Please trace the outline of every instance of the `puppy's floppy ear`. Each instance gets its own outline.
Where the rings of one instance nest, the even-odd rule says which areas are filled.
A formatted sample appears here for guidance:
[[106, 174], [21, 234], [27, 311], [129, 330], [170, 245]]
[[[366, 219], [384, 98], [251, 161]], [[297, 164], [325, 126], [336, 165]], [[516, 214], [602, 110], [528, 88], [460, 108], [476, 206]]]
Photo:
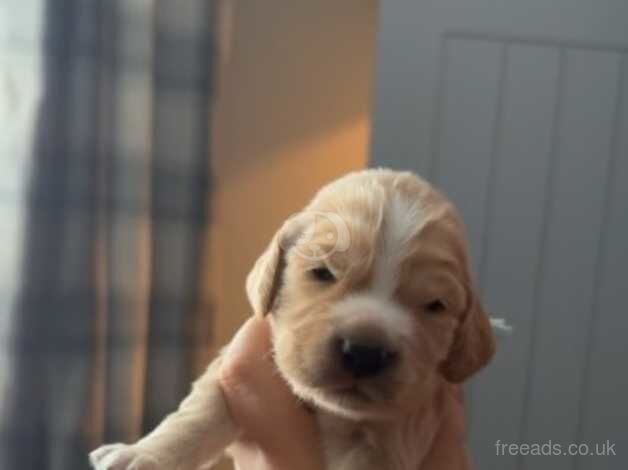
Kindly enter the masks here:
[[272, 310], [275, 301], [281, 284], [283, 271], [286, 263], [285, 258], [286, 252], [296, 241], [301, 232], [302, 226], [298, 218], [292, 218], [287, 221], [274, 236], [264, 253], [258, 259], [246, 279], [246, 292], [255, 315], [264, 316]]
[[489, 319], [482, 307], [477, 294], [471, 290], [468, 308], [464, 312], [458, 327], [448, 357], [442, 365], [441, 371], [447, 380], [453, 383], [461, 383], [487, 364], [494, 354], [496, 346], [495, 339]]
[[[464, 227], [462, 220], [453, 206], [448, 202], [433, 209], [433, 216], [422, 231], [429, 234], [430, 228], [432, 238], [447, 244], [448, 249], [455, 257], [462, 272], [460, 281], [464, 286], [466, 293], [466, 303], [458, 324], [448, 355], [440, 367], [441, 372], [446, 379], [453, 383], [461, 383], [487, 364], [494, 354], [496, 343], [490, 321], [482, 306], [477, 292], [473, 285]], [[440, 223], [428, 223], [436, 220]]]

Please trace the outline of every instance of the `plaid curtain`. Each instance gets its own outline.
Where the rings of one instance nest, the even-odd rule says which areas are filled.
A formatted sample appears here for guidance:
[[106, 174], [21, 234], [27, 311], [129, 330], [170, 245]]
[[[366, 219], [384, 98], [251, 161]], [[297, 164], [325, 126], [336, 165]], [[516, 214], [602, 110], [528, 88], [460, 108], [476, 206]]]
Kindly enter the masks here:
[[130, 441], [154, 426], [189, 391], [194, 354], [205, 346], [207, 313], [197, 300], [209, 191], [208, 146], [209, 112], [214, 45], [215, 1], [194, 0], [3, 0], [0, 4], [0, 306], [0, 470], [71, 470], [88, 468], [87, 452], [103, 441]]

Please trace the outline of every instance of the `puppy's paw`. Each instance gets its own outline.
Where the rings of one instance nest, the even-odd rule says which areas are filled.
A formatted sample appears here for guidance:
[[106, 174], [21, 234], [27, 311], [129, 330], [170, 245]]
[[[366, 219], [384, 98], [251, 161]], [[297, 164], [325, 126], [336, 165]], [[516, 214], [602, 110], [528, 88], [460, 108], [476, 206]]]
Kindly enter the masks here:
[[89, 456], [92, 466], [97, 470], [165, 470], [165, 467], [161, 466], [156, 458], [147, 454], [146, 452], [134, 445], [130, 445], [119, 443], [105, 445], [91, 452]]

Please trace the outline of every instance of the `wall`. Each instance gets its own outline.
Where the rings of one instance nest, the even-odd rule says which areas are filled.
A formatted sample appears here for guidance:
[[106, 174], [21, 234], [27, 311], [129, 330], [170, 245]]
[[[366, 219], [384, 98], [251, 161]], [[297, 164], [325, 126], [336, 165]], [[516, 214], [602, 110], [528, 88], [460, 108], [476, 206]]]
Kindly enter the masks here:
[[217, 347], [225, 343], [251, 311], [244, 293], [244, 280], [253, 263], [284, 219], [290, 214], [299, 210], [322, 184], [345, 172], [366, 166], [369, 128], [369, 107], [374, 50], [376, 13], [375, 3], [363, 0], [330, 0], [282, 2], [275, 0], [260, 2], [241, 2], [234, 4], [228, 65], [221, 75], [212, 132], [215, 146], [211, 158], [216, 185], [212, 198], [212, 225], [209, 232], [208, 269], [205, 294], [214, 311], [211, 328], [212, 346]]
[[[467, 402], [470, 448], [477, 468], [508, 470], [598, 470], [628, 468], [627, 454], [570, 456], [569, 444], [586, 444], [594, 455], [608, 439], [618, 449], [628, 449], [628, 406], [626, 286], [628, 259], [628, 64], [628, 2], [610, 0], [526, 0], [440, 0], [436, 2], [381, 1], [372, 151], [374, 164], [418, 170], [442, 189], [456, 204], [467, 223], [474, 265], [486, 310], [514, 325], [513, 334], [501, 341], [492, 364], [471, 382]], [[496, 442], [514, 444], [560, 444], [565, 455], [537, 456], [523, 446], [520, 453], [497, 449]]]

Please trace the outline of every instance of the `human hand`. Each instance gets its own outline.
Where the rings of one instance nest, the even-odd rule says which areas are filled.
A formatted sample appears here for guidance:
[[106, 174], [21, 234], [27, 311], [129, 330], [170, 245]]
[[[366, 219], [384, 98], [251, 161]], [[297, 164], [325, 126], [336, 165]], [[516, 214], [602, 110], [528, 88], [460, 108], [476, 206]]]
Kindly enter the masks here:
[[319, 432], [314, 414], [306, 410], [277, 371], [271, 356], [272, 351], [270, 326], [266, 320], [251, 317], [237, 332], [223, 356], [219, 379], [232, 417], [242, 433], [232, 449], [232, 455], [238, 468], [250, 470], [320, 470], [324, 468]]

